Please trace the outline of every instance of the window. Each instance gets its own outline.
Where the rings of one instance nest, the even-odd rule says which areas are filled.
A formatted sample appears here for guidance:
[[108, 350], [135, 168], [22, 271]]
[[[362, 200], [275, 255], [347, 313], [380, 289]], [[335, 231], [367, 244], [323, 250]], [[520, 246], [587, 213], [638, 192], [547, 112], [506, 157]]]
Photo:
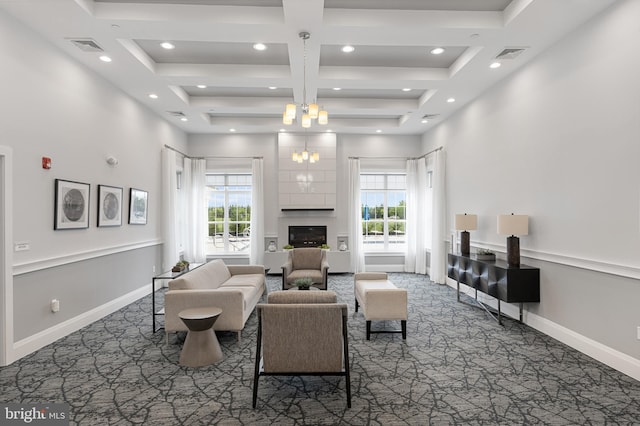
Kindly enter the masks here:
[[207, 174], [208, 233], [207, 248], [207, 254], [240, 253], [249, 253], [250, 246], [251, 194], [252, 190], [251, 185], [252, 178], [251, 174]]
[[406, 248], [405, 230], [406, 226], [406, 174], [361, 174], [361, 203], [363, 240], [365, 252], [380, 251], [404, 252]]

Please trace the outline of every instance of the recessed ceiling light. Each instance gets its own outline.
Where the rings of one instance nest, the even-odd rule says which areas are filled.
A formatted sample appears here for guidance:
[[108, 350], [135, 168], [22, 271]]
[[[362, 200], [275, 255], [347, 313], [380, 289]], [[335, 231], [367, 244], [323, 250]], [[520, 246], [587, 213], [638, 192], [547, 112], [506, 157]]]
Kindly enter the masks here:
[[337, 87], [333, 88], [334, 91], [338, 91], [343, 90], [341, 88]]
[[263, 51], [267, 49], [267, 46], [265, 44], [261, 43], [255, 43], [253, 46], [254, 49], [259, 51]]
[[149, 98], [153, 99], [157, 99], [158, 97], [158, 95], [154, 93], [152, 93], [148, 95], [149, 97]]
[[109, 56], [103, 55], [99, 57], [100, 60], [104, 62], [108, 62], [107, 63], [112, 61], [112, 60]]
[[271, 90], [275, 90], [278, 88], [274, 86], [270, 86], [270, 87], [267, 88]]
[[286, 129], [281, 128], [280, 130], [279, 128], [279, 132], [286, 132]]
[[421, 123], [425, 124], [429, 122], [428, 121], [427, 119], [423, 119], [422, 118]]
[[354, 51], [356, 49], [352, 46], [350, 45], [346, 45], [341, 48], [342, 52], [346, 53], [350, 53]]
[[230, 132], [236, 132], [236, 129], [234, 128], [229, 129]]
[[376, 133], [380, 133], [383, 131], [381, 129], [377, 129], [376, 132]]
[[327, 133], [331, 133], [333, 131], [331, 129], [327, 129], [326, 131]]
[[175, 47], [172, 43], [168, 42], [164, 42], [160, 44], [161, 47], [168, 50], [174, 49]]
[[455, 102], [455, 98], [448, 98], [447, 101], [448, 103], [452, 103]]
[[199, 84], [201, 85], [197, 85], [197, 88], [202, 89], [204, 89], [208, 87], [205, 85]]
[[188, 121], [187, 117], [181, 117], [181, 119], [180, 120], [184, 122]]
[[413, 90], [410, 88], [403, 88], [402, 91], [407, 92]]
[[494, 62], [490, 64], [490, 68], [495, 69], [495, 68], [499, 68], [501, 65], [501, 63], [499, 62]]
[[438, 47], [431, 50], [430, 53], [436, 55], [442, 54], [445, 50], [444, 48]]

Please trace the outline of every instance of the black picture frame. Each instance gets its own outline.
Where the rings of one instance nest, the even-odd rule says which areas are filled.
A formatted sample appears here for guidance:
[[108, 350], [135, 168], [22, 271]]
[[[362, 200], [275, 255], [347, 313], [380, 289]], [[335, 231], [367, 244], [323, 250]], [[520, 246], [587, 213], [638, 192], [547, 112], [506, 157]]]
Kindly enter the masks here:
[[148, 192], [146, 191], [134, 188], [130, 188], [129, 221], [128, 223], [134, 225], [143, 225], [147, 224], [148, 212]]
[[55, 179], [55, 194], [54, 217], [54, 230], [81, 229], [89, 228], [90, 184], [86, 183], [59, 179]]
[[113, 227], [122, 225], [122, 208], [123, 188], [106, 185], [98, 185], [97, 226], [100, 227]]

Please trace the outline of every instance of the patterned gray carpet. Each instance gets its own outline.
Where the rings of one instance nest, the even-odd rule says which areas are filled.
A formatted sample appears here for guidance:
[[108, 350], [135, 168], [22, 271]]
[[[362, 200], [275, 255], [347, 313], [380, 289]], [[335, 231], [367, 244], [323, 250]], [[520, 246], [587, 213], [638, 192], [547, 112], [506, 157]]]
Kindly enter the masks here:
[[[215, 365], [198, 369], [178, 366], [182, 335], [172, 336], [167, 346], [163, 332], [151, 333], [151, 296], [147, 297], [0, 370], [1, 402], [44, 403], [67, 402], [70, 406], [71, 425], [196, 425], [213, 424], [236, 425], [447, 425], [451, 424], [506, 425], [534, 424], [571, 425], [640, 424], [640, 383], [526, 326], [507, 319], [503, 328], [481, 311], [457, 302], [454, 289], [436, 285], [421, 275], [391, 273], [391, 280], [409, 291], [408, 339], [404, 343], [399, 334], [374, 334], [369, 342], [364, 339], [364, 320], [361, 313], [353, 313], [352, 274], [330, 275], [329, 285], [350, 308], [349, 326], [353, 400], [351, 410], [346, 408], [344, 377], [262, 377], [257, 408], [251, 409], [251, 402], [257, 321], [254, 313], [248, 321], [240, 344], [233, 333], [217, 333], [226, 359]], [[269, 291], [277, 290], [281, 283], [279, 276], [268, 276]], [[376, 328], [398, 328], [398, 323], [373, 323]]]

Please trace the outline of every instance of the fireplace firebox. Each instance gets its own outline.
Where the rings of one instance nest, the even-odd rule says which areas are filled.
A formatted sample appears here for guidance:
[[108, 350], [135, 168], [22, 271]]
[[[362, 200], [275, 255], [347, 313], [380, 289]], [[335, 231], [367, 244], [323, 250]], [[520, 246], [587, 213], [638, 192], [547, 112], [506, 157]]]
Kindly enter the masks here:
[[322, 245], [327, 243], [327, 226], [288, 226], [289, 236], [288, 243], [296, 248], [301, 247], [319, 247]]

